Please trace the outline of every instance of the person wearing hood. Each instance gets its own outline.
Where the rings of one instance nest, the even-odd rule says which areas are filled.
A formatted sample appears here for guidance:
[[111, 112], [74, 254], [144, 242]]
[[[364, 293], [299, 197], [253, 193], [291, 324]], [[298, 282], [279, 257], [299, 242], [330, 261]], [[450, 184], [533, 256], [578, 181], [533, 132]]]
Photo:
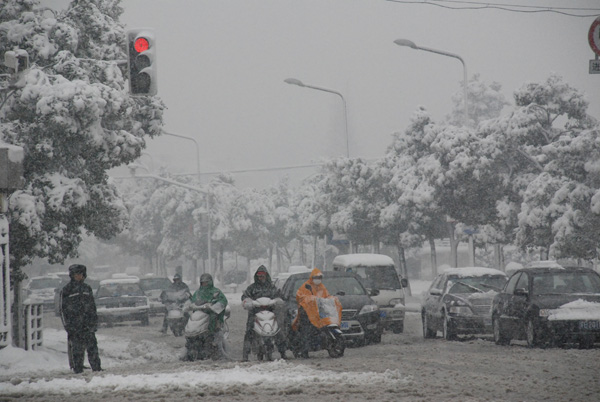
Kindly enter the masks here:
[[68, 336], [68, 344], [69, 364], [75, 373], [82, 373], [84, 366], [84, 356], [87, 350], [88, 360], [93, 371], [101, 371], [101, 362], [98, 351], [97, 340], [95, 334], [98, 322], [97, 311], [92, 289], [88, 284], [84, 283], [87, 269], [84, 265], [74, 264], [69, 267], [70, 282], [64, 286], [61, 292], [61, 317]]
[[[254, 282], [248, 286], [241, 296], [243, 304], [249, 303], [247, 301], [255, 300], [262, 297], [266, 297], [272, 299], [280, 299], [283, 304], [281, 291], [273, 284], [269, 273], [264, 265], [260, 265], [254, 275]], [[254, 323], [256, 311], [253, 307], [248, 310], [248, 316], [243, 346], [243, 352], [242, 361], [248, 361], [254, 334]], [[275, 338], [276, 345], [282, 359], [286, 359], [286, 354], [287, 345], [283, 331], [280, 331]], [[283, 324], [278, 323], [281, 329]]]
[[[212, 276], [207, 273], [200, 275], [200, 286], [190, 298], [190, 303], [199, 306], [207, 306], [202, 310], [209, 315], [209, 325], [208, 329], [211, 337], [207, 344], [213, 344], [214, 350], [209, 352], [216, 358], [217, 354], [216, 336], [218, 331], [220, 331], [224, 323], [224, 319], [226, 312], [226, 308], [228, 301], [224, 293], [219, 289], [215, 287]], [[195, 345], [189, 344], [186, 339], [186, 349], [189, 351], [193, 349]], [[189, 356], [183, 359], [189, 359]]]
[[[171, 283], [166, 291], [161, 292], [160, 299], [164, 304], [168, 299], [168, 293], [174, 293], [178, 292], [182, 290], [189, 292], [189, 288], [187, 284], [182, 281], [182, 276], [177, 272], [173, 277], [173, 282]], [[166, 334], [168, 329], [168, 312], [165, 312], [165, 314], [162, 327], [160, 331], [161, 333]]]
[[329, 292], [322, 282], [323, 274], [318, 268], [314, 268], [311, 272], [309, 279], [300, 286], [296, 294], [296, 299], [298, 306], [298, 315], [299, 333], [301, 341], [301, 356], [304, 358], [308, 358], [309, 344], [309, 339], [312, 325], [308, 317], [307, 313], [302, 306], [304, 305], [306, 300], [317, 297], [326, 298], [330, 296]]

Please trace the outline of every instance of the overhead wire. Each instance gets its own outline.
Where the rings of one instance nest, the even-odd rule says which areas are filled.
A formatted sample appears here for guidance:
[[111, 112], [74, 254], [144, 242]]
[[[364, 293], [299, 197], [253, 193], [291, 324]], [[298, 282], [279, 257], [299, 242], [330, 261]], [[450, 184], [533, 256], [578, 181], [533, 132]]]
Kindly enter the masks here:
[[[572, 17], [584, 18], [600, 16], [600, 8], [568, 7], [542, 6], [537, 6], [516, 4], [483, 3], [461, 0], [424, 0], [420, 1], [412, 0], [385, 0], [391, 2], [405, 4], [420, 4], [436, 6], [443, 8], [455, 10], [471, 10], [494, 9], [511, 12], [528, 13], [554, 13]], [[599, 11], [595, 14], [576, 14], [564, 11], [563, 10], [587, 12]], [[450, 3], [465, 6], [449, 6]]]

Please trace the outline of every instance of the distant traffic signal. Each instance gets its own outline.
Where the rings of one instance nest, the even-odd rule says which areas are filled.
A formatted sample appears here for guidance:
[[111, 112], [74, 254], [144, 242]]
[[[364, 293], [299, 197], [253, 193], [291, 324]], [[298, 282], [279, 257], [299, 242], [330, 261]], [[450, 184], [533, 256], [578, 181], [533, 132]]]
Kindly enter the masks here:
[[130, 29], [127, 33], [128, 68], [129, 74], [129, 86], [131, 95], [156, 95], [157, 91], [157, 77], [156, 48], [155, 39], [153, 31], [149, 29]]

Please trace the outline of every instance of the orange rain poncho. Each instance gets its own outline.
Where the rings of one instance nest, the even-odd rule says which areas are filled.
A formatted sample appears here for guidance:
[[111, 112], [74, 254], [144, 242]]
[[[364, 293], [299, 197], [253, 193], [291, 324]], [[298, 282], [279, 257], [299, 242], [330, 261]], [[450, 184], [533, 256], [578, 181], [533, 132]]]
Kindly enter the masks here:
[[[305, 310], [310, 321], [315, 327], [320, 328], [332, 324], [340, 325], [342, 307], [337, 297], [330, 295], [323, 283], [316, 285], [312, 279], [316, 276], [322, 276], [322, 272], [318, 268], [314, 268], [311, 273], [309, 279], [301, 285], [296, 294], [296, 298], [299, 308], [301, 307]], [[318, 298], [328, 298], [333, 299], [337, 313], [337, 317], [327, 314], [323, 311], [319, 312]], [[292, 324], [292, 329], [297, 332], [299, 324], [299, 313]]]

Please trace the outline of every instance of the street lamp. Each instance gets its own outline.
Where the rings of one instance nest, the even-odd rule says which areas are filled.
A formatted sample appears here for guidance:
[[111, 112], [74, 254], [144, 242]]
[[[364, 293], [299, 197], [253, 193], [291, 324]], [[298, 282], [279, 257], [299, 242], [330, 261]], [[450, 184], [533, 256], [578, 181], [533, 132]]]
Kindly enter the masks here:
[[463, 68], [463, 73], [464, 77], [463, 80], [464, 102], [464, 124], [467, 125], [468, 119], [468, 106], [467, 83], [467, 70], [466, 65], [463, 59], [458, 55], [451, 53], [443, 51], [420, 46], [418, 46], [413, 42], [409, 40], [405, 39], [398, 39], [393, 42], [400, 46], [404, 46], [409, 47], [413, 49], [426, 51], [446, 56], [455, 58], [461, 61]]
[[337, 91], [321, 87], [314, 86], [306, 84], [299, 80], [294, 78], [289, 78], [284, 80], [285, 83], [292, 85], [296, 85], [302, 87], [313, 89], [338, 95], [342, 99], [344, 110], [345, 131], [346, 139], [346, 155], [348, 158], [350, 157], [349, 148], [348, 123], [346, 102], [345, 99], [341, 93]]

